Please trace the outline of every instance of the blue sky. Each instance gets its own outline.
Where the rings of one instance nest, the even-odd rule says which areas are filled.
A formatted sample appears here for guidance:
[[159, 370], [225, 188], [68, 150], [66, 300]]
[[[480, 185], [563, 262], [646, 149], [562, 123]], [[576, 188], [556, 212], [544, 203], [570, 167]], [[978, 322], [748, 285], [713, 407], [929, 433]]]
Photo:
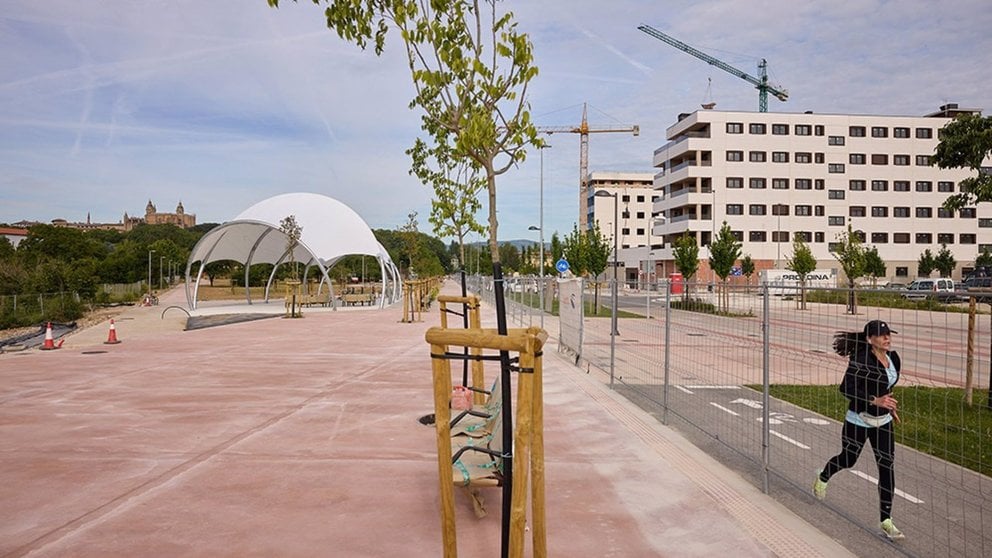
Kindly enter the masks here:
[[[141, 215], [149, 198], [163, 211], [172, 211], [179, 201], [202, 222], [226, 222], [257, 201], [285, 192], [318, 192], [346, 202], [373, 227], [395, 229], [415, 210], [422, 231], [429, 232], [430, 190], [408, 175], [409, 161], [404, 152], [419, 132], [419, 114], [406, 108], [413, 93], [403, 54], [395, 39], [381, 58], [355, 48], [325, 28], [321, 9], [304, 0], [271, 10], [264, 0], [46, 0], [6, 0], [0, 20], [0, 221], [68, 219], [116, 223], [124, 214]], [[652, 171], [651, 157], [680, 112], [695, 111], [706, 95], [709, 78], [718, 110], [757, 110], [757, 93], [749, 84], [636, 30], [644, 22], [754, 75], [759, 58], [767, 58], [771, 80], [790, 90], [790, 101], [769, 100], [770, 111], [906, 115], [923, 115], [948, 101], [992, 111], [992, 5], [986, 0], [745, 1], [512, 0], [500, 2], [532, 37], [539, 74], [529, 92], [532, 115], [539, 126], [577, 125], [586, 102], [591, 126], [640, 125], [641, 135], [593, 134], [590, 140], [590, 170]], [[568, 233], [577, 219], [578, 135], [555, 134], [544, 157], [545, 230]], [[536, 238], [526, 227], [538, 223], [539, 157], [533, 152], [526, 162], [498, 179], [500, 239]]]

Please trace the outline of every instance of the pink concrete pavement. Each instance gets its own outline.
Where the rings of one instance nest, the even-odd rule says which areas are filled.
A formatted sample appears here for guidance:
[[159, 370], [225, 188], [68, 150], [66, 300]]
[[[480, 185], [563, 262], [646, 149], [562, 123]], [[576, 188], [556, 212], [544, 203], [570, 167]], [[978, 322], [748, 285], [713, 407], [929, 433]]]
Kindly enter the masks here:
[[[312, 311], [301, 320], [269, 319], [186, 332], [172, 310], [162, 319], [162, 308], [182, 300], [175, 290], [162, 297], [162, 307], [127, 309], [116, 322], [120, 345], [104, 345], [107, 323], [69, 337], [61, 350], [0, 354], [0, 556], [340, 556], [344, 557], [439, 556], [441, 549], [433, 430], [416, 422], [431, 409], [430, 358], [423, 331], [439, 322], [436, 309], [419, 324], [399, 323], [402, 310]], [[552, 556], [845, 556], [845, 549], [764, 495], [646, 414], [571, 365], [549, 346], [545, 353], [545, 397], [549, 551]], [[487, 491], [490, 516], [479, 521], [461, 492], [457, 497], [459, 546], [461, 556], [499, 556], [499, 491]]]

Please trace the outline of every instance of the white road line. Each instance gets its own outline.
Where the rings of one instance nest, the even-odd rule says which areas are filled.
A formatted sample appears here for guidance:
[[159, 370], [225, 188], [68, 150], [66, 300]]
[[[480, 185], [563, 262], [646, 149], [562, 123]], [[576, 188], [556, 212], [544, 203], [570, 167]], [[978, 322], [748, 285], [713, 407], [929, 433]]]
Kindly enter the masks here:
[[740, 389], [740, 386], [722, 385], [688, 385], [687, 388], [694, 389]]
[[694, 392], [679, 385], [675, 385], [674, 387], [679, 390], [691, 395], [692, 394], [694, 394]]
[[769, 430], [770, 433], [796, 446], [806, 450], [810, 450], [810, 447], [799, 442], [774, 430]]
[[728, 413], [734, 416], [740, 416], [739, 414], [733, 411], [714, 402], [710, 402], [710, 406], [711, 405]]
[[[915, 504], [921, 504], [925, 502], [917, 498], [898, 489], [896, 489], [895, 494]], [[877, 485], [877, 479], [865, 473], [854, 470], [850, 470], [851, 473]]]

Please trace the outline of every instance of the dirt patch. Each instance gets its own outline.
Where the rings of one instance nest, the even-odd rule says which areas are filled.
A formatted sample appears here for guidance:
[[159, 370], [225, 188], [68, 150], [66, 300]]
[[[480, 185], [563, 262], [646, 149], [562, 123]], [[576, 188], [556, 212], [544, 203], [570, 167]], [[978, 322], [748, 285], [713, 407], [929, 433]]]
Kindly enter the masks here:
[[[96, 325], [117, 316], [127, 308], [126, 306], [118, 306], [116, 307], [101, 307], [87, 312], [80, 318], [74, 321], [77, 325], [77, 331]], [[38, 329], [38, 325], [32, 326], [6, 329], [0, 330], [0, 341], [17, 337], [24, 334], [36, 332]]]

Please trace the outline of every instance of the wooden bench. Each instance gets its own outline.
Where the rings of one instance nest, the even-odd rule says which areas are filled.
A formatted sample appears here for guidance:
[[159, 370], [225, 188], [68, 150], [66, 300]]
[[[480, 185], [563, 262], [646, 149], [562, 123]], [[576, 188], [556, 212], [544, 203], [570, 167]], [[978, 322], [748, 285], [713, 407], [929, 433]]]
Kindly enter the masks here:
[[348, 293], [341, 295], [341, 299], [344, 304], [352, 306], [357, 305], [371, 305], [375, 303], [376, 297], [375, 293]]

